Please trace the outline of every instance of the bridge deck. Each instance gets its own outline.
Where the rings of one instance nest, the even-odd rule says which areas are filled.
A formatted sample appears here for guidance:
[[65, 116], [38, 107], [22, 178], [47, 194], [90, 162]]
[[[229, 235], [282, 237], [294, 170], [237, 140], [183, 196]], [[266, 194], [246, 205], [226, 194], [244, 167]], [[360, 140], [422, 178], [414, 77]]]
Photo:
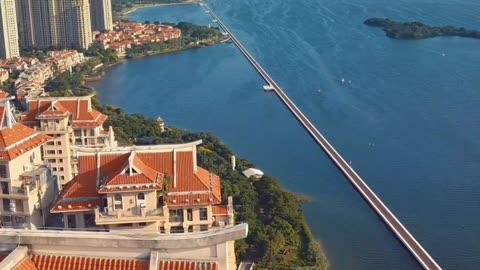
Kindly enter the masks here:
[[441, 270], [441, 268], [428, 253], [416, 240], [387, 207], [350, 166], [298, 108], [289, 98], [284, 92], [276, 83], [263, 69], [223, 23], [207, 5], [203, 3], [204, 7], [208, 12], [217, 22], [222, 29], [230, 35], [231, 39], [237, 47], [266, 82], [272, 86], [274, 91], [282, 101], [294, 115], [301, 124], [326, 153], [347, 178], [382, 219], [423, 267], [428, 270]]

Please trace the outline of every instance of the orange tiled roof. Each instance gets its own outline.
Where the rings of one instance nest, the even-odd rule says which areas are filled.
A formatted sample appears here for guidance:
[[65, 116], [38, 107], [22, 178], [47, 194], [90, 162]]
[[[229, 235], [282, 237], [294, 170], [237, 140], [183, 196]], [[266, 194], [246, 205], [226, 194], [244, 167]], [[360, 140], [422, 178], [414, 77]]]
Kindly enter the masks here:
[[89, 257], [67, 256], [43, 255], [38, 255], [34, 254], [31, 259], [35, 265], [40, 270], [110, 270], [149, 270], [149, 261], [144, 261], [128, 259], [97, 258]]
[[212, 211], [213, 215], [222, 216], [228, 215], [228, 206], [226, 205], [216, 205], [212, 206]]
[[218, 270], [219, 268], [217, 263], [215, 262], [208, 262], [186, 261], [160, 261], [158, 270]]
[[28, 113], [22, 116], [22, 121], [35, 121], [51, 108], [54, 107], [59, 111], [71, 113], [72, 125], [75, 128], [102, 126], [108, 117], [105, 115], [91, 108], [90, 100], [85, 99], [65, 98], [60, 98], [54, 101], [53, 100], [54, 106], [52, 106], [52, 101], [39, 98], [41, 99], [28, 100]]
[[3, 91], [0, 90], [0, 98], [4, 98], [8, 97], [9, 94], [7, 92]]
[[0, 160], [12, 160], [17, 157], [28, 151], [33, 149], [43, 144], [51, 138], [43, 134], [38, 133], [34, 130], [22, 124], [14, 123], [10, 129], [4, 121], [7, 121], [6, 113], [6, 108], [0, 105]]
[[34, 262], [29, 258], [26, 258], [20, 262], [13, 270], [39, 270], [36, 266]]
[[[101, 177], [99, 185], [97, 188], [97, 155], [84, 155], [79, 157], [79, 173], [62, 191], [57, 200], [53, 205], [51, 212], [89, 211], [97, 205], [102, 193], [154, 190], [161, 190], [165, 176], [169, 178], [167, 203], [177, 206], [184, 205], [199, 205], [216, 204], [221, 203], [220, 178], [204, 169], [199, 167], [194, 170], [193, 151], [176, 152], [176, 173], [174, 177], [174, 169], [173, 152], [134, 152], [121, 154], [117, 153], [100, 153], [100, 168], [98, 173]], [[128, 175], [129, 165], [137, 172], [133, 175]]]

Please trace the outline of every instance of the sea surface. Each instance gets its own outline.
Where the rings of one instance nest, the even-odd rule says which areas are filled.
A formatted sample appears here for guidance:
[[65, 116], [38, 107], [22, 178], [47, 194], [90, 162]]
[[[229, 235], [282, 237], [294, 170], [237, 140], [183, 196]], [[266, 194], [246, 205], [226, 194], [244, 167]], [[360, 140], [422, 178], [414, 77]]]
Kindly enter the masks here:
[[[207, 0], [209, 5], [300, 108], [337, 149], [444, 269], [464, 270], [480, 268], [480, 40], [453, 37], [413, 41], [388, 39], [381, 30], [363, 25], [365, 19], [376, 16], [405, 21], [417, 20], [434, 25], [450, 24], [480, 30], [480, 1], [476, 0], [280, 0]], [[161, 116], [170, 125], [191, 130], [211, 132], [220, 137], [239, 155], [252, 161], [262, 170], [278, 178], [287, 190], [303, 193], [314, 200], [304, 208], [307, 221], [316, 237], [322, 241], [333, 270], [420, 269], [418, 264], [373, 212], [286, 109], [274, 94], [262, 92], [263, 81], [231, 43], [213, 47], [129, 61], [110, 70], [104, 79], [94, 85], [102, 102], [118, 106], [131, 113], [143, 113], [152, 117]], [[166, 22], [189, 21], [206, 25], [214, 25], [198, 5], [142, 9], [130, 14], [131, 18], [142, 22], [146, 20]]]

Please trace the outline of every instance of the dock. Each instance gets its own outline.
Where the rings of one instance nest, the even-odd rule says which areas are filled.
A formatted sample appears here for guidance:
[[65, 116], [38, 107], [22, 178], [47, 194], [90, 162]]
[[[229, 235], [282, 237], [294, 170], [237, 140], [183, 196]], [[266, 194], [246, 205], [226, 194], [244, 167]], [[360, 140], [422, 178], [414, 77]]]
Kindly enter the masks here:
[[423, 268], [427, 270], [440, 270], [442, 269], [436, 262], [405, 227], [395, 216], [366, 183], [343, 158], [310, 121], [290, 99], [280, 87], [257, 62], [243, 46], [234, 35], [205, 3], [201, 3], [201, 5], [223, 30], [228, 33], [231, 39], [236, 46], [267, 84], [264, 88], [268, 86], [268, 89], [275, 93], [315, 141], [323, 150], [331, 160], [355, 188], [370, 206], [403, 244]]

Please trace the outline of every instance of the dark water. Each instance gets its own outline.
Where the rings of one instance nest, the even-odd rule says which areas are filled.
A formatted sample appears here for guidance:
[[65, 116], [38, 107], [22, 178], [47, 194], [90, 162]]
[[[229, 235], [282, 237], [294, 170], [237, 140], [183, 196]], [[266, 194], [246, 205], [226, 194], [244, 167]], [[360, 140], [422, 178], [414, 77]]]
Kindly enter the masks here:
[[[323, 0], [209, 0], [209, 4], [292, 99], [352, 165], [444, 269], [480, 269], [480, 64], [480, 40], [460, 38], [440, 38], [418, 41], [400, 41], [386, 38], [381, 30], [364, 26], [362, 22], [368, 17], [385, 16], [400, 20], [417, 20], [436, 25], [452, 24], [480, 30], [480, 2], [471, 0], [408, 0], [392, 1], [370, 0], [329, 1]], [[304, 208], [307, 220], [315, 235], [322, 240], [333, 269], [420, 269], [416, 263], [325, 156], [274, 95], [262, 92], [263, 82], [233, 45], [220, 45], [215, 47], [131, 61], [113, 68], [102, 82], [95, 84], [101, 101], [125, 108], [129, 112], [163, 117], [168, 124], [193, 130], [210, 131], [219, 136], [238, 154], [253, 161], [262, 170], [277, 177], [288, 190], [304, 193], [315, 200]], [[209, 24], [209, 19], [198, 6], [142, 9], [131, 15], [135, 20], [186, 21]], [[338, 82], [343, 77], [347, 83]]]

